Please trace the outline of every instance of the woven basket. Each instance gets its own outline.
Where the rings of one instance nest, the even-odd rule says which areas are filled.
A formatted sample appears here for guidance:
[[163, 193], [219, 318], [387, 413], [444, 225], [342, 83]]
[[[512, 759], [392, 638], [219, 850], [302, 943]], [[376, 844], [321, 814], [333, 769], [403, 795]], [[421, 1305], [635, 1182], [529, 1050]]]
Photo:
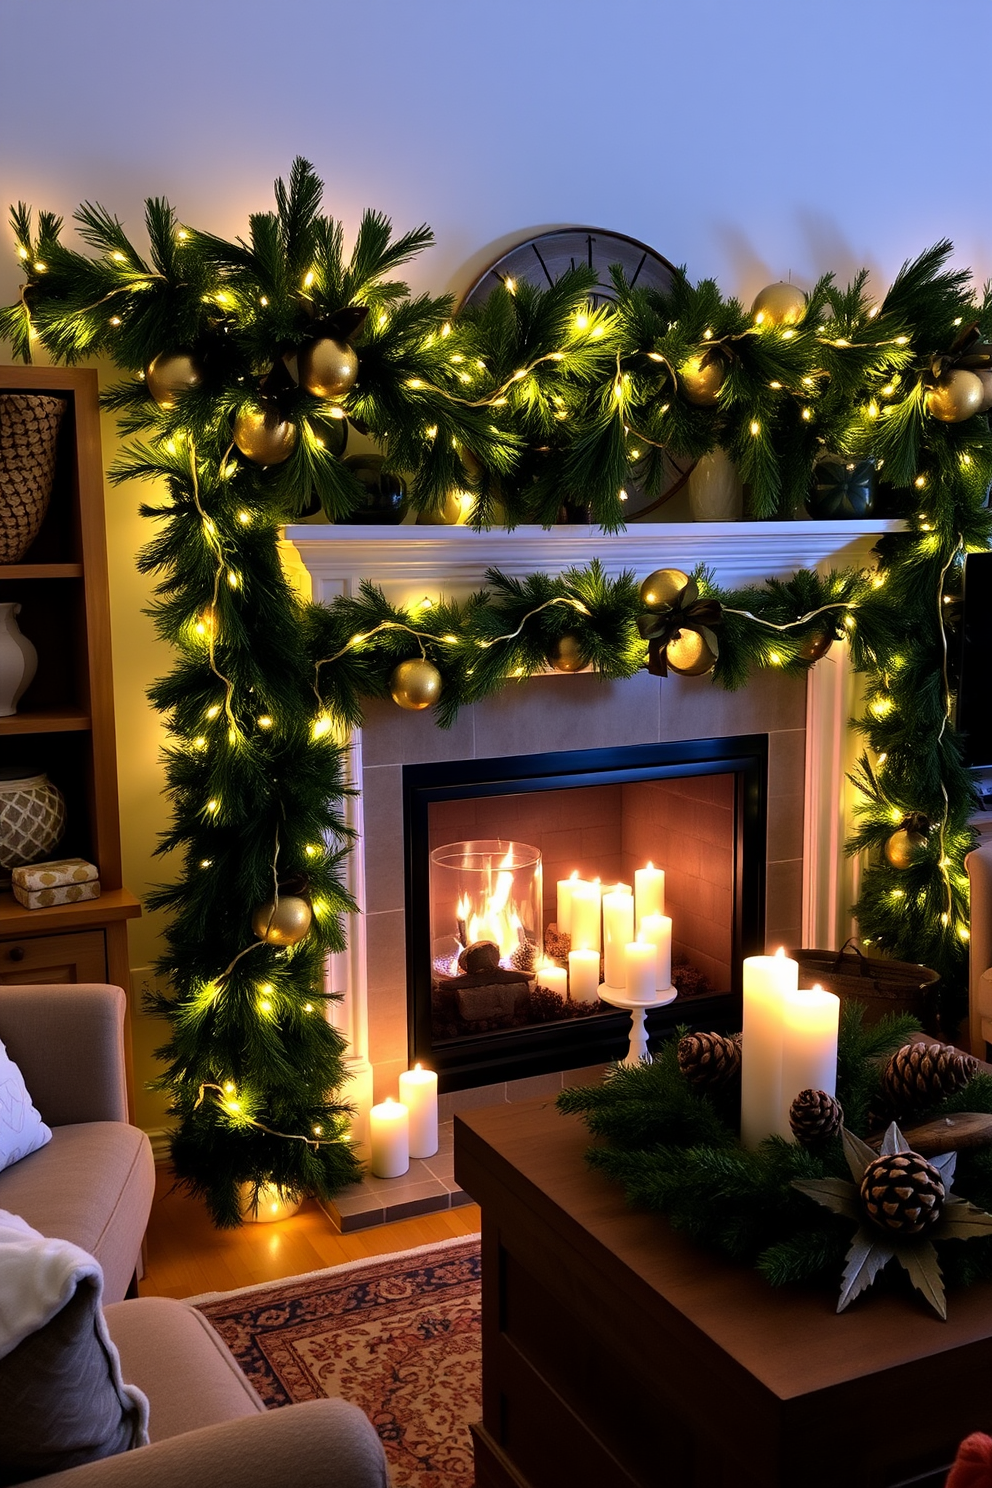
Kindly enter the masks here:
[[865, 956], [852, 941], [840, 951], [809, 949], [792, 950], [788, 954], [799, 962], [801, 985], [809, 986], [815, 983], [839, 996], [842, 1002], [853, 998], [863, 1005], [865, 1026], [872, 1026], [886, 1013], [909, 1013], [916, 1017], [927, 1032], [937, 1033], [937, 993], [938, 973], [919, 964]]
[[15, 768], [7, 767], [0, 773], [0, 882], [9, 884], [11, 868], [43, 860], [62, 836], [65, 824], [65, 803], [60, 791], [42, 774], [19, 774]]
[[0, 563], [16, 563], [21, 561], [37, 535], [48, 507], [54, 479], [59, 425], [66, 406], [65, 399], [46, 395], [9, 393], [0, 395]]

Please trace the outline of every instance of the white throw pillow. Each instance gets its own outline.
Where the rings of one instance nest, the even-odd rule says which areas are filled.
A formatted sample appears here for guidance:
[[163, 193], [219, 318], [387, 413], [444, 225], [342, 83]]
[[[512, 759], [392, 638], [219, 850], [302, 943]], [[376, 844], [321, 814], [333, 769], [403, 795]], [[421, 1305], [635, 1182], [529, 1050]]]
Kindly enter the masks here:
[[32, 1103], [19, 1068], [10, 1058], [4, 1045], [0, 1041], [0, 1171], [48, 1143], [53, 1134]]

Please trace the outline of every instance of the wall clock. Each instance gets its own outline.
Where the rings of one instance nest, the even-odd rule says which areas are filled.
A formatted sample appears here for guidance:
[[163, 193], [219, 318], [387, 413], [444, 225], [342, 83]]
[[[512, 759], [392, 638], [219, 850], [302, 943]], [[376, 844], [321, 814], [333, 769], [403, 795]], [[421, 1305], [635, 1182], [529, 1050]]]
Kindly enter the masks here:
[[552, 285], [566, 270], [583, 265], [595, 268], [598, 276], [595, 300], [615, 300], [609, 269], [611, 265], [619, 263], [632, 287], [668, 290], [677, 272], [670, 262], [647, 245], [626, 235], [588, 227], [571, 227], [537, 234], [514, 246], [493, 263], [470, 288], [460, 302], [464, 306], [483, 303], [497, 283], [521, 279], [542, 286]]
[[[572, 227], [531, 235], [499, 257], [471, 286], [460, 301], [460, 308], [484, 303], [497, 284], [522, 280], [543, 288], [554, 284], [564, 272], [584, 264], [596, 269], [598, 279], [592, 302], [614, 301], [616, 297], [609, 271], [612, 264], [621, 265], [630, 286], [668, 291], [679, 271], [665, 258], [643, 242], [624, 234], [588, 227]], [[643, 519], [660, 507], [684, 485], [692, 465], [677, 463], [666, 454], [666, 476], [660, 491], [649, 497], [639, 488], [636, 477], [626, 483], [625, 517], [629, 521]]]

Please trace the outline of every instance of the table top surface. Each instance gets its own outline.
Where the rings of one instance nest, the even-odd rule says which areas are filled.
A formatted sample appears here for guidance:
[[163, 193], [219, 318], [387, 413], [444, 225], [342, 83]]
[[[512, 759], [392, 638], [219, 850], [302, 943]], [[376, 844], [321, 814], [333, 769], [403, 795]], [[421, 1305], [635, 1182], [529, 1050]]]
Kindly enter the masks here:
[[581, 1249], [594, 1264], [609, 1265], [610, 1286], [616, 1289], [618, 1318], [626, 1308], [673, 1309], [690, 1328], [698, 1330], [783, 1401], [916, 1361], [928, 1360], [992, 1338], [992, 1282], [948, 1292], [948, 1321], [943, 1323], [917, 1293], [869, 1291], [837, 1316], [837, 1292], [797, 1287], [772, 1288], [757, 1272], [736, 1264], [671, 1229], [663, 1217], [628, 1208], [621, 1188], [584, 1161], [592, 1140], [580, 1117], [560, 1115], [551, 1100], [542, 1099], [463, 1112], [455, 1117], [456, 1178], [487, 1212], [487, 1195], [498, 1186], [509, 1191], [566, 1244]]

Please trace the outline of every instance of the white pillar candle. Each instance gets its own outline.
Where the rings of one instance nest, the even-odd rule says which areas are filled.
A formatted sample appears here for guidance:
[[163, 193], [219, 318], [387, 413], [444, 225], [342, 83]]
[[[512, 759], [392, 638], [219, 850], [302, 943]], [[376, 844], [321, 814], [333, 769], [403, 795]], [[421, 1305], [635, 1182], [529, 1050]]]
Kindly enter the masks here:
[[554, 965], [544, 967], [539, 967], [535, 974], [538, 985], [558, 994], [565, 1000], [568, 994], [568, 974], [565, 969]]
[[626, 986], [625, 975], [625, 946], [634, 939], [634, 903], [632, 893], [608, 892], [603, 897], [604, 959], [604, 981], [608, 986], [621, 990]]
[[636, 930], [640, 933], [644, 918], [649, 914], [665, 915], [665, 874], [663, 870], [655, 869], [649, 860], [646, 867], [636, 870], [634, 875], [635, 885], [634, 890], [635, 896]]
[[602, 894], [604, 898], [609, 893], [627, 894], [628, 896], [633, 894], [633, 890], [632, 886], [621, 881], [615, 883], [602, 886]]
[[626, 996], [633, 1001], [645, 1001], [654, 999], [657, 991], [658, 977], [657, 965], [658, 953], [655, 945], [647, 940], [628, 942], [624, 948]]
[[571, 935], [571, 911], [572, 895], [574, 887], [580, 880], [576, 869], [567, 880], [557, 880], [556, 917], [556, 925], [558, 933], [564, 935]]
[[598, 990], [600, 978], [600, 956], [598, 951], [579, 949], [570, 952], [568, 957], [569, 997], [575, 1003], [595, 1003], [598, 999]]
[[425, 1158], [435, 1155], [438, 1149], [438, 1102], [437, 1097], [438, 1075], [433, 1071], [424, 1069], [418, 1061], [413, 1069], [401, 1073], [399, 1077], [399, 1094], [401, 1103], [407, 1107], [409, 1115], [409, 1156], [415, 1158]]
[[570, 931], [571, 949], [589, 949], [600, 952], [600, 886], [598, 882], [590, 883], [579, 879], [573, 886], [571, 896], [571, 927]]
[[658, 976], [657, 989], [660, 993], [671, 987], [672, 935], [672, 918], [661, 913], [645, 915], [638, 931], [638, 939], [654, 944], [657, 950], [657, 972]]
[[407, 1106], [388, 1097], [384, 1102], [371, 1108], [370, 1121], [371, 1170], [373, 1175], [384, 1178], [398, 1177], [407, 1172], [409, 1167], [409, 1122]]
[[798, 990], [799, 964], [780, 951], [774, 956], [746, 957], [743, 963], [743, 1008], [741, 1138], [744, 1146], [754, 1149], [766, 1136], [779, 1131], [782, 1080], [784, 1000], [786, 993]]
[[840, 999], [818, 985], [810, 989], [800, 989], [785, 993], [783, 1008], [783, 1041], [781, 1107], [779, 1133], [790, 1140], [793, 1135], [789, 1121], [789, 1109], [797, 1094], [806, 1089], [822, 1090], [832, 1096], [836, 1093], [838, 1038]]

